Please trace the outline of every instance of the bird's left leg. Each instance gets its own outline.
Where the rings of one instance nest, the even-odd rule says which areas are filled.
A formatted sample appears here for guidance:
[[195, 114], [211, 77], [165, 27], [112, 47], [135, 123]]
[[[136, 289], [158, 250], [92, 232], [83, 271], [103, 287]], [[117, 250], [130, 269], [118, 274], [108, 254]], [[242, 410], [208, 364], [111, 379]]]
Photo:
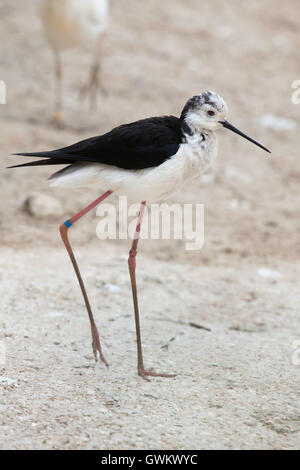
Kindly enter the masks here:
[[143, 201], [141, 204], [137, 225], [128, 260], [129, 269], [132, 289], [134, 307], [136, 330], [137, 343], [138, 367], [138, 374], [146, 380], [150, 380], [146, 376], [163, 377], [175, 377], [175, 375], [168, 374], [162, 373], [158, 373], [144, 368], [142, 348], [140, 325], [139, 312], [137, 293], [136, 276], [135, 277], [136, 265], [136, 259], [137, 249], [140, 233], [141, 225], [146, 205], [146, 201]]
[[82, 95], [89, 94], [90, 109], [96, 109], [97, 105], [97, 96], [99, 89], [103, 95], [108, 95], [102, 81], [101, 74], [101, 58], [103, 50], [103, 42], [105, 34], [102, 31], [98, 36], [96, 40], [92, 63], [90, 70], [89, 75], [88, 83], [82, 88]]
[[69, 255], [72, 263], [80, 286], [87, 310], [90, 322], [92, 337], [92, 346], [96, 362], [97, 360], [97, 351], [98, 351], [101, 361], [105, 363], [106, 366], [108, 366], [103, 354], [102, 351], [99, 334], [97, 329], [85, 287], [78, 265], [76, 260], [70, 243], [68, 237], [68, 230], [73, 224], [87, 213], [114, 192], [109, 190], [84, 209], [60, 226], [60, 231], [62, 239]]

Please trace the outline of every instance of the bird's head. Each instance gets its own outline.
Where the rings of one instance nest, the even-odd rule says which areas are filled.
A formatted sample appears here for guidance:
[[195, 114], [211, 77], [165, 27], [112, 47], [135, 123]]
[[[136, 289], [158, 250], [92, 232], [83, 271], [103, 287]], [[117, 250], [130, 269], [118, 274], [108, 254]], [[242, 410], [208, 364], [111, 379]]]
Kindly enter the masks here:
[[212, 91], [206, 91], [206, 92], [196, 95], [188, 100], [181, 114], [181, 118], [192, 132], [215, 131], [224, 127], [238, 134], [266, 151], [270, 153], [270, 151], [260, 144], [240, 131], [229, 123], [227, 120], [228, 107], [224, 99], [216, 93]]
[[191, 129], [193, 131], [200, 132], [204, 130], [209, 130], [214, 131], [222, 127], [219, 121], [225, 120], [228, 110], [227, 105], [223, 98], [211, 91], [207, 91], [201, 94], [196, 95], [188, 100], [182, 112], [181, 117]]

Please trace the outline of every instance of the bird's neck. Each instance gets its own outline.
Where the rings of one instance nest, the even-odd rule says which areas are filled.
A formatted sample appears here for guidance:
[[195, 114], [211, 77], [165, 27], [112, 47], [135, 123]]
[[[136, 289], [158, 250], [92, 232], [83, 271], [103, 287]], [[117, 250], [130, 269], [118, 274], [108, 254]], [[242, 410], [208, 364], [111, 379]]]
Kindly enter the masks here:
[[192, 138], [196, 139], [202, 137], [202, 141], [215, 139], [215, 132], [211, 130], [193, 126], [192, 122], [181, 117], [181, 126], [182, 130], [183, 140], [191, 140], [188, 138]]
[[207, 141], [208, 142], [212, 140], [215, 140], [215, 132], [210, 130], [204, 129], [196, 129], [184, 121], [183, 120], [181, 126], [182, 130], [183, 142], [194, 141], [199, 140], [203, 142]]
[[205, 171], [211, 166], [212, 166], [217, 156], [217, 137], [215, 132], [205, 129], [193, 130], [185, 128], [183, 131], [183, 145], [186, 149], [185, 154], [185, 164], [190, 173], [196, 175]]

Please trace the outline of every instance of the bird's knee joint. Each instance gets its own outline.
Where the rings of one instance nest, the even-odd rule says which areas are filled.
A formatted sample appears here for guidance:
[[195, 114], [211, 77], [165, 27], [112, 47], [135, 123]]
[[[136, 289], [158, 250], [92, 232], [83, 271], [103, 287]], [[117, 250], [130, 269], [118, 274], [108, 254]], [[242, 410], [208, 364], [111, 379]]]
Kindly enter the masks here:
[[70, 228], [73, 224], [68, 220], [66, 221], [65, 221], [63, 225], [68, 228]]
[[132, 248], [129, 252], [128, 263], [131, 264], [135, 262], [135, 259], [137, 254], [137, 250], [133, 249]]
[[72, 223], [68, 220], [66, 221], [59, 227], [61, 235], [63, 236], [72, 225]]
[[137, 254], [137, 250], [135, 249], [131, 249], [129, 252], [129, 257], [131, 257], [135, 258]]

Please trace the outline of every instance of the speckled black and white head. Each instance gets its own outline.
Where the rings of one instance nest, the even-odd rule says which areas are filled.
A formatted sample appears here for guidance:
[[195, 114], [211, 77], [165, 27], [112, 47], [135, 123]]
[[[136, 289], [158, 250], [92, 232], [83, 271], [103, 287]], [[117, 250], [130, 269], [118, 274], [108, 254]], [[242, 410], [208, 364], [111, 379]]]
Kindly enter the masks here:
[[212, 91], [206, 91], [189, 99], [186, 104], [183, 110], [180, 118], [182, 122], [182, 126], [185, 134], [193, 135], [198, 133], [203, 134], [206, 132], [213, 132], [221, 128], [226, 128], [238, 134], [261, 148], [270, 153], [270, 151], [260, 144], [230, 124], [227, 120], [228, 107], [224, 99], [216, 93]]
[[212, 91], [206, 91], [206, 92], [196, 95], [188, 100], [181, 114], [181, 118], [192, 132], [201, 132], [207, 130], [214, 131], [222, 127], [221, 121], [226, 120], [228, 109], [227, 105], [224, 99], [216, 93]]

